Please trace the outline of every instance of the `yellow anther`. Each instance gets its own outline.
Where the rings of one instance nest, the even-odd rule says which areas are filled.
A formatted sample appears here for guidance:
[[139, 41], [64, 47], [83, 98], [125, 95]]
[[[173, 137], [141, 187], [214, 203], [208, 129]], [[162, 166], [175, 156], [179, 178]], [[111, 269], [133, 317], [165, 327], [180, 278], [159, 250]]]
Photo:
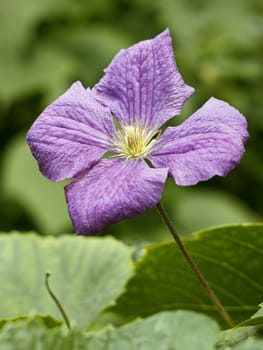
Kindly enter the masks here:
[[152, 147], [157, 141], [157, 137], [160, 132], [155, 130], [149, 132], [146, 128], [139, 125], [125, 125], [118, 129], [118, 135], [114, 141], [115, 151], [117, 152], [117, 156], [123, 156], [127, 158], [142, 158], [146, 156], [150, 151]]

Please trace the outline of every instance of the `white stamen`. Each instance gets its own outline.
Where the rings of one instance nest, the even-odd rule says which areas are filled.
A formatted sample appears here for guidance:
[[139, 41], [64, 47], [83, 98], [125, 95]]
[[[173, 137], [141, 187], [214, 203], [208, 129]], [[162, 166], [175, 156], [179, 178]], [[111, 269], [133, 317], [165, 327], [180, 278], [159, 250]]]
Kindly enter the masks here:
[[158, 132], [156, 129], [149, 131], [144, 127], [143, 127], [138, 124], [136, 125], [124, 125], [117, 129], [118, 134], [115, 136], [113, 141], [114, 149], [113, 151], [116, 152], [116, 157], [137, 158], [142, 158], [149, 154], [153, 147], [158, 141], [158, 137], [160, 133], [160, 129]]

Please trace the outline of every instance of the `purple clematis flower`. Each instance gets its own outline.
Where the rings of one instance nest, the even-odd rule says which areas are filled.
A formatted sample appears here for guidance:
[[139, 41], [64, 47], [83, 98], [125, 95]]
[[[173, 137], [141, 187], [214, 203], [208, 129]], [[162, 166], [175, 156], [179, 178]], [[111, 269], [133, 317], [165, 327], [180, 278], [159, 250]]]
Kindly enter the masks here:
[[[244, 152], [244, 144], [248, 136], [246, 119], [237, 110], [225, 102], [211, 98], [187, 120], [179, 126], [162, 129], [163, 124], [172, 117], [179, 114], [184, 103], [195, 90], [185, 84], [176, 66], [169, 31], [167, 30], [151, 40], [143, 41], [118, 53], [105, 71], [105, 75], [92, 90], [84, 88], [80, 82], [74, 83], [67, 92], [46, 108], [27, 133], [27, 141], [43, 175], [54, 181], [72, 178], [72, 182], [64, 188], [71, 218], [77, 234], [96, 234], [109, 225], [141, 213], [157, 204], [162, 195], [167, 176], [172, 176], [177, 185], [192, 185], [210, 178], [215, 175], [226, 175], [240, 160]], [[149, 166], [144, 160], [149, 160], [153, 167]], [[111, 156], [103, 157], [107, 153]]]

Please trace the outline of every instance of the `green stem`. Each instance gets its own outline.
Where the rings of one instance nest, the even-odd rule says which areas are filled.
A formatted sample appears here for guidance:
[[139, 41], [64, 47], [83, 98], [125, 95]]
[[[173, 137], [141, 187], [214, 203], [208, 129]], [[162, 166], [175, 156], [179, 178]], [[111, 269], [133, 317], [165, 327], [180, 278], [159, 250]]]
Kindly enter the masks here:
[[45, 277], [45, 285], [47, 289], [48, 292], [58, 308], [66, 324], [68, 329], [70, 330], [71, 329], [69, 320], [61, 304], [58, 299], [55, 295], [50, 288], [48, 280], [51, 275], [49, 272], [46, 272]]
[[189, 253], [177, 232], [172, 222], [164, 208], [160, 202], [156, 206], [158, 212], [169, 230], [178, 246], [185, 258], [190, 267], [203, 287], [206, 291], [208, 295], [226, 322], [231, 328], [234, 327], [234, 323], [230, 316], [217, 296], [210, 286], [193, 259]]

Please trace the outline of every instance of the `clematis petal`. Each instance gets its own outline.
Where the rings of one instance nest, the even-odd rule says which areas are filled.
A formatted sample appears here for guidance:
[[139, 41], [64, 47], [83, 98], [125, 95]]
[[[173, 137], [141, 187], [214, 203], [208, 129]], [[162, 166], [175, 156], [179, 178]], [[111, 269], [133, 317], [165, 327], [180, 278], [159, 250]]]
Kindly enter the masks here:
[[115, 131], [111, 115], [109, 109], [101, 105], [95, 100], [90, 91], [85, 89], [80, 82], [76, 82], [70, 87], [68, 91], [47, 107], [35, 122], [27, 134], [27, 141], [35, 158], [37, 159], [42, 174], [51, 180], [58, 181], [66, 178], [70, 178], [89, 168], [100, 159], [103, 154], [107, 151], [110, 137]]
[[105, 75], [92, 91], [100, 101], [110, 107], [112, 112], [122, 124], [134, 125], [136, 122], [151, 129], [160, 127], [162, 124], [175, 115], [179, 114], [184, 103], [191, 95], [195, 90], [185, 84], [176, 66], [169, 30], [165, 31], [153, 39], [143, 41], [126, 49], [119, 52], [105, 71]]
[[112, 159], [108, 158], [102, 160], [92, 168], [84, 175], [65, 187], [65, 191], [70, 215], [75, 228], [78, 234], [95, 234], [99, 232], [109, 225], [142, 213], [146, 210], [154, 206], [160, 199], [164, 188], [164, 184], [168, 173], [168, 169], [155, 169], [151, 168], [142, 160], [136, 160]]
[[234, 108], [225, 102], [212, 98], [206, 103], [186, 121], [177, 127], [169, 127], [163, 134], [158, 146], [149, 158], [153, 165], [157, 167], [168, 167], [170, 174], [178, 185], [193, 185], [200, 181], [206, 180], [215, 175], [219, 175], [223, 176], [233, 169], [240, 160], [244, 152], [244, 143], [248, 137], [247, 126], [245, 118]]

